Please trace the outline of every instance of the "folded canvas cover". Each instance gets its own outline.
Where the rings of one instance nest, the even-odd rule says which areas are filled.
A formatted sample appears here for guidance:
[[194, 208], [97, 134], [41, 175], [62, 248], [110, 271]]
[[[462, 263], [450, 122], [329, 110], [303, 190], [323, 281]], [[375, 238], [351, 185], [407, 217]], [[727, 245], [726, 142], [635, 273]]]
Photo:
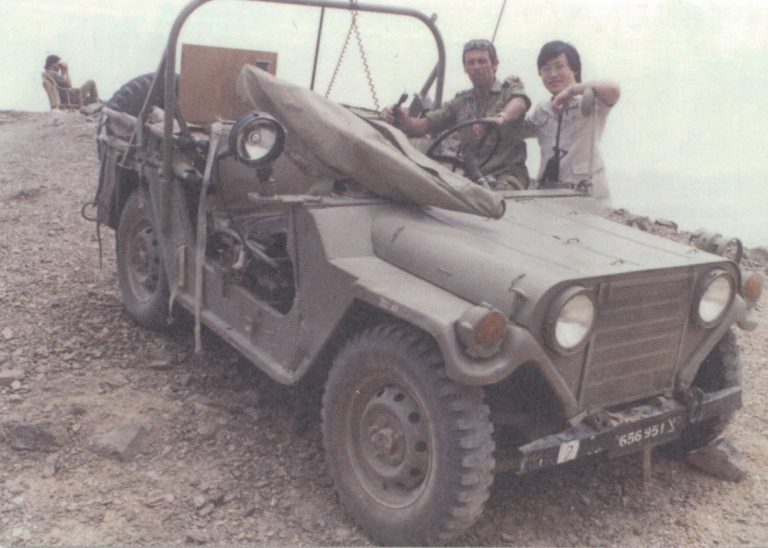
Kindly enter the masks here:
[[286, 153], [306, 174], [337, 179], [351, 179], [377, 195], [395, 200], [410, 202], [496, 218], [503, 216], [505, 207], [502, 197], [449, 170], [427, 157], [409, 144], [402, 132], [383, 122], [367, 122], [342, 106], [332, 102], [309, 90], [283, 81], [254, 66], [246, 65], [241, 71], [237, 84], [237, 95], [251, 108], [271, 114], [285, 126], [287, 132]]

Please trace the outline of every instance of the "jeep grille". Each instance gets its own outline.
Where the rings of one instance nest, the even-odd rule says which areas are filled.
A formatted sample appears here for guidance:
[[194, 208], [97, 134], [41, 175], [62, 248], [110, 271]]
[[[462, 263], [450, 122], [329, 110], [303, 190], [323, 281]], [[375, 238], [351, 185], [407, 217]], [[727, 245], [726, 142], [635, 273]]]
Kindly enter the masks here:
[[673, 386], [680, 347], [690, 308], [691, 277], [688, 273], [658, 275], [649, 279], [646, 274], [642, 279], [613, 282], [602, 288], [594, 337], [588, 353], [579, 399], [582, 409], [591, 405], [608, 406], [661, 393]]

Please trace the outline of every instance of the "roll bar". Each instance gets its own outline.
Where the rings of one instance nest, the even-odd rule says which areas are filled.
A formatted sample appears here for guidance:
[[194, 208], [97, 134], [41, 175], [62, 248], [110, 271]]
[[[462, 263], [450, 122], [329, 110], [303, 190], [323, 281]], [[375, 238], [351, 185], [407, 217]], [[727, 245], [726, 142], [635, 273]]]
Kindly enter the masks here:
[[[143, 127], [148, 115], [153, 97], [157, 92], [159, 74], [164, 73], [164, 104], [166, 113], [174, 113], [173, 117], [166, 115], [164, 121], [164, 135], [162, 147], [163, 159], [163, 178], [169, 181], [172, 177], [173, 133], [174, 118], [178, 121], [184, 136], [189, 137], [189, 131], [178, 106], [174, 83], [175, 83], [177, 43], [183, 25], [192, 13], [211, 0], [191, 0], [181, 11], [173, 24], [163, 56], [154, 78], [144, 105], [139, 115], [136, 136], [139, 144], [143, 144]], [[347, 2], [334, 0], [242, 0], [253, 2], [263, 2], [331, 9], [389, 14], [416, 18], [428, 27], [434, 38], [437, 46], [438, 62], [430, 78], [433, 82], [436, 78], [435, 103], [439, 106], [442, 100], [446, 63], [445, 46], [441, 35], [435, 24], [434, 19], [416, 10], [369, 4], [358, 3], [351, 0]]]

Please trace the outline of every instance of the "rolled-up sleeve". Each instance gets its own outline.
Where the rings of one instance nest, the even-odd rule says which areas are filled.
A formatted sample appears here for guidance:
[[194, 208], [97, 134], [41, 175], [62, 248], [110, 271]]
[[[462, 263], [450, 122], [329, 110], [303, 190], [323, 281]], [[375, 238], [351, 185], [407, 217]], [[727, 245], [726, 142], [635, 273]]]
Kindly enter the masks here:
[[520, 97], [525, 101], [526, 107], [526, 111], [530, 109], [532, 103], [525, 91], [524, 85], [521, 79], [516, 76], [508, 76], [504, 81], [503, 87], [505, 90], [505, 96], [508, 102], [516, 97]]

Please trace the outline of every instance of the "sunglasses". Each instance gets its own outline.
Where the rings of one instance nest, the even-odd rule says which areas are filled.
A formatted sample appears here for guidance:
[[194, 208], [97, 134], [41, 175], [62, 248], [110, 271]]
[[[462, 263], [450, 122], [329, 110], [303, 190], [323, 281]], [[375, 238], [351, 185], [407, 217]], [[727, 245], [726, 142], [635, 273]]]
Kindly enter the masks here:
[[472, 50], [495, 50], [494, 45], [488, 40], [471, 40], [464, 45], [463, 52], [465, 53]]

